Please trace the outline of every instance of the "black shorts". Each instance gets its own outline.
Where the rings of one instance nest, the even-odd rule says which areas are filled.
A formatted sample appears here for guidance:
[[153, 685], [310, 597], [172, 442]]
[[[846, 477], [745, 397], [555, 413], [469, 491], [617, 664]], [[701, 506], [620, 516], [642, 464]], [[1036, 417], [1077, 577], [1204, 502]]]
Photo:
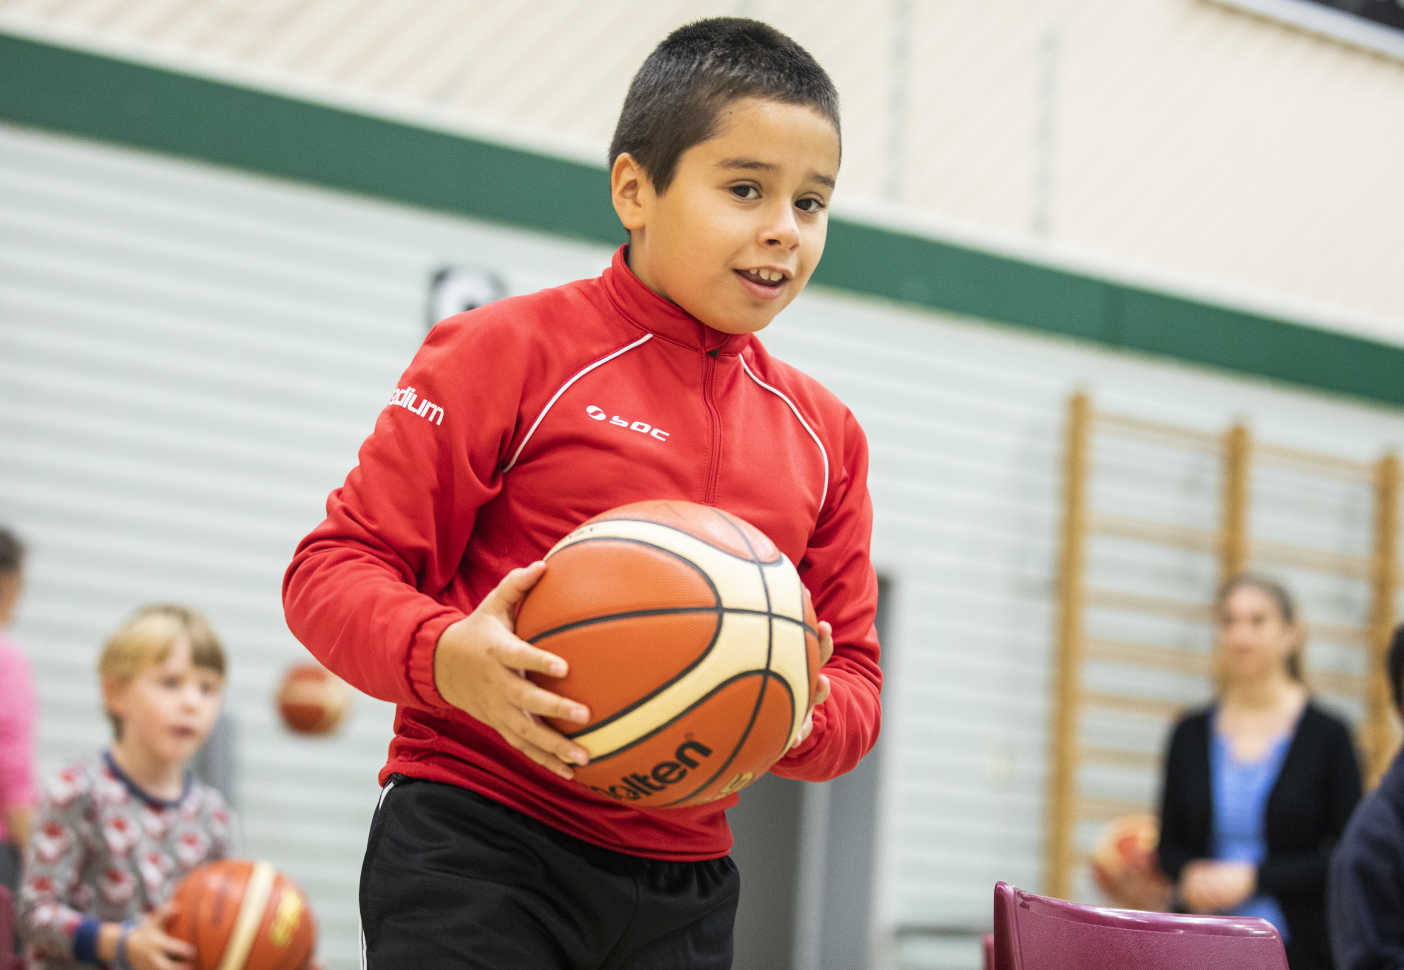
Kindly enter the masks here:
[[731, 858], [694, 862], [671, 862], [620, 854], [584, 843], [496, 802], [456, 786], [396, 776], [390, 782], [372, 821], [361, 877], [360, 898], [365, 969], [374, 970], [728, 970], [732, 964], [732, 938], [740, 877]]

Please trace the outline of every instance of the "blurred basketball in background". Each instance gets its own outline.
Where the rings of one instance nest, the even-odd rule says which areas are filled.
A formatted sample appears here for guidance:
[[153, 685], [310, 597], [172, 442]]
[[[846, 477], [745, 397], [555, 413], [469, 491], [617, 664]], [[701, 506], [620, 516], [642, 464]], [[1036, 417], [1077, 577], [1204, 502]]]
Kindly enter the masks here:
[[1163, 911], [1169, 904], [1169, 883], [1159, 869], [1156, 858], [1156, 851], [1159, 835], [1157, 818], [1148, 814], [1135, 814], [1113, 819], [1102, 828], [1092, 853], [1091, 864], [1094, 881], [1116, 906], [1133, 909]]
[[548, 569], [523, 601], [517, 619], [518, 636], [564, 658], [571, 669], [564, 679], [532, 675], [544, 688], [587, 705], [593, 720], [584, 726], [560, 720], [550, 722], [590, 753], [590, 764], [575, 769], [575, 778], [601, 796], [644, 809], [695, 805], [722, 798], [751, 783], [783, 755], [799, 731], [817, 683], [819, 656], [816, 618], [794, 566], [759, 529], [721, 509], [680, 501], [654, 501], [629, 504], [594, 517], [564, 538], [546, 555]]
[[351, 702], [350, 690], [344, 682], [320, 665], [306, 663], [293, 665], [285, 673], [277, 695], [277, 706], [283, 721], [293, 731], [306, 734], [325, 734], [335, 729], [345, 717]]
[[220, 860], [194, 869], [180, 884], [173, 895], [174, 913], [166, 932], [193, 944], [197, 951], [192, 970], [301, 970], [309, 966], [316, 942], [315, 920], [303, 893], [269, 863], [244, 860]]

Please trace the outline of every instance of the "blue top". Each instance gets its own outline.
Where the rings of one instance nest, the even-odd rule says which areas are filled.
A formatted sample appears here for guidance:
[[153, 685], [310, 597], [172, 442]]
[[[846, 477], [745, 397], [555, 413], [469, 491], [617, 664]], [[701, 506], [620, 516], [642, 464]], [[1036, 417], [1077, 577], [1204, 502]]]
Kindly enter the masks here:
[[[1265, 825], [1267, 801], [1279, 775], [1293, 732], [1289, 732], [1278, 738], [1260, 760], [1249, 762], [1239, 761], [1233, 756], [1230, 743], [1216, 726], [1213, 731], [1210, 756], [1213, 816], [1211, 853], [1213, 858], [1228, 861], [1246, 861], [1258, 865], [1265, 859], [1267, 852]], [[1264, 918], [1277, 928], [1285, 943], [1288, 938], [1287, 921], [1275, 897], [1260, 893], [1251, 897], [1234, 910], [1234, 915]]]

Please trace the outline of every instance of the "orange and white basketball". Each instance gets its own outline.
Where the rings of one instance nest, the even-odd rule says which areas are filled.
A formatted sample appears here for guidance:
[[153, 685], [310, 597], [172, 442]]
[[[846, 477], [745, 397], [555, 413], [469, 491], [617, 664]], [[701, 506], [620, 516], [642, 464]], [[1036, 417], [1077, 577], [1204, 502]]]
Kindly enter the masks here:
[[315, 946], [316, 924], [304, 894], [269, 863], [244, 860], [218, 860], [195, 869], [184, 878], [173, 895], [174, 915], [166, 929], [171, 935], [193, 944], [197, 951], [192, 970], [302, 970], [309, 966]]
[[731, 795], [765, 773], [796, 738], [816, 688], [819, 660], [816, 620], [795, 567], [760, 530], [724, 510], [682, 501], [655, 501], [630, 504], [596, 516], [563, 538], [546, 556], [547, 570], [522, 603], [517, 620], [518, 636], [564, 658], [571, 668], [564, 679], [533, 675], [544, 688], [588, 705], [591, 723], [550, 722], [589, 752], [590, 764], [576, 769], [575, 778], [603, 797], [645, 809], [693, 806]]

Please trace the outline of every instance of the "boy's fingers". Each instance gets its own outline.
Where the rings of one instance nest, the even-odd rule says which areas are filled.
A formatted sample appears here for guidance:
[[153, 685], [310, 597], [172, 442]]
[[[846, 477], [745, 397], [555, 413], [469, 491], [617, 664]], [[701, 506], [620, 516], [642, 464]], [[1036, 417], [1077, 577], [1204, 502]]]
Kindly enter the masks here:
[[820, 674], [818, 678], [818, 685], [816, 689], [813, 702], [812, 707], [816, 707], [824, 702], [830, 696], [830, 683], [829, 679], [826, 675]]
[[832, 628], [830, 624], [821, 620], [818, 627], [821, 666], [831, 658], [834, 651], [832, 636]]
[[541, 577], [546, 567], [544, 561], [539, 560], [526, 566], [516, 568], [508, 572], [484, 600], [484, 605], [491, 603], [492, 607], [499, 609], [510, 615], [527, 593]]
[[790, 747], [792, 749], [798, 746], [805, 741], [812, 731], [813, 725], [812, 717], [812, 713], [807, 716]]
[[573, 772], [570, 765], [554, 755], [523, 737], [514, 733], [504, 735], [512, 746], [532, 760], [562, 777], [568, 779], [573, 779]]
[[162, 933], [156, 938], [162, 949], [170, 956], [182, 961], [192, 960], [196, 954], [196, 948], [190, 942]]
[[523, 678], [518, 682], [517, 695], [513, 700], [516, 706], [535, 716], [559, 718], [581, 724], [587, 723], [589, 719], [589, 709], [584, 705], [541, 688]]
[[523, 740], [538, 750], [548, 753], [562, 763], [582, 765], [588, 761], [588, 756], [584, 749], [563, 735], [538, 721], [527, 712], [518, 710], [512, 718], [510, 728]]
[[531, 671], [557, 677], [565, 676], [568, 671], [568, 666], [562, 658], [515, 638], [503, 638], [495, 644], [495, 657], [503, 666], [517, 670]]

